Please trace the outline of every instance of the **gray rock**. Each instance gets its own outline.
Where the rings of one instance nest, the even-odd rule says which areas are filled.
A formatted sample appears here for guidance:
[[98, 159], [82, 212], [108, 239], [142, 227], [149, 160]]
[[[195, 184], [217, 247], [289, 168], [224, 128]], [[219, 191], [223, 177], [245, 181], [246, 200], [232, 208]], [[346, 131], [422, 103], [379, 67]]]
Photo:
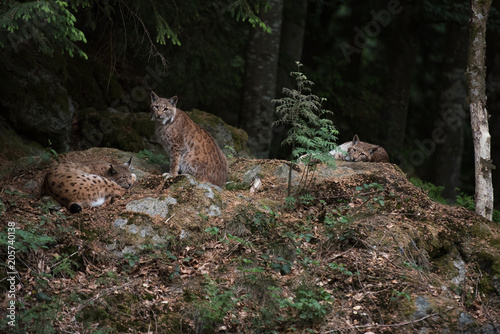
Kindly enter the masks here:
[[126, 205], [126, 209], [130, 211], [148, 214], [148, 215], [153, 216], [160, 216], [166, 219], [169, 211], [169, 206], [172, 205], [177, 204], [177, 200], [171, 197], [167, 197], [155, 198], [148, 197], [142, 199], [130, 202]]
[[41, 203], [46, 206], [49, 210], [57, 211], [61, 209], [62, 208], [61, 204], [51, 197], [49, 196], [45, 196], [41, 198]]
[[419, 296], [420, 297], [417, 297], [415, 301], [415, 305], [417, 309], [413, 316], [414, 319], [418, 319], [423, 317], [430, 313], [432, 310], [432, 308], [428, 301], [423, 297]]
[[462, 312], [461, 314], [460, 312], [459, 322], [460, 326], [465, 326], [476, 323], [473, 317], [467, 313]]
[[208, 213], [206, 214], [210, 217], [219, 216], [222, 214], [221, 210], [218, 206], [214, 205], [212, 205], [208, 208]]
[[[282, 179], [283, 182], [287, 182], [289, 176], [289, 172], [290, 168], [287, 164], [282, 164], [276, 168], [274, 175], [275, 176], [280, 179]], [[300, 175], [297, 171], [293, 170], [292, 171], [292, 184], [297, 186], [300, 181]]]
[[39, 187], [38, 182], [34, 181], [36, 180], [31, 180], [27, 182], [23, 185], [23, 187], [24, 189], [29, 190], [34, 190], [38, 188]]
[[452, 278], [451, 282], [457, 285], [461, 286], [465, 280], [466, 272], [466, 267], [465, 263], [460, 256], [456, 255], [459, 257], [455, 260], [453, 260], [453, 264], [458, 271], [458, 275], [457, 276]]
[[165, 238], [166, 232], [161, 228], [153, 227], [152, 223], [147, 219], [134, 219], [139, 223], [130, 223], [129, 219], [118, 218], [113, 222], [113, 226], [121, 230], [128, 235], [127, 239], [130, 244], [122, 248], [122, 250], [117, 250], [116, 240], [113, 244], [108, 244], [107, 249], [110, 251], [114, 251], [116, 256], [122, 257], [128, 253], [134, 254], [142, 249], [147, 245], [163, 245], [168, 243], [166, 236]]
[[251, 167], [251, 169], [246, 172], [245, 173], [242, 178], [242, 181], [245, 183], [249, 184], [251, 183], [253, 178], [258, 174], [262, 172], [262, 168], [260, 165], [256, 165], [256, 166]]

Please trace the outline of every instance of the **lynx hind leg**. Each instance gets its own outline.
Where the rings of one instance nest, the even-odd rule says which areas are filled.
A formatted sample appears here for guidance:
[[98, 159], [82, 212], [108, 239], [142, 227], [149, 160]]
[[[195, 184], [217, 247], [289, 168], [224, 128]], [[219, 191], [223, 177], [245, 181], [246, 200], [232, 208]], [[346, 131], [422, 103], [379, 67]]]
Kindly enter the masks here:
[[71, 213], [73, 214], [78, 213], [82, 211], [82, 207], [79, 203], [73, 202], [72, 204], [71, 202], [68, 208], [70, 212]]

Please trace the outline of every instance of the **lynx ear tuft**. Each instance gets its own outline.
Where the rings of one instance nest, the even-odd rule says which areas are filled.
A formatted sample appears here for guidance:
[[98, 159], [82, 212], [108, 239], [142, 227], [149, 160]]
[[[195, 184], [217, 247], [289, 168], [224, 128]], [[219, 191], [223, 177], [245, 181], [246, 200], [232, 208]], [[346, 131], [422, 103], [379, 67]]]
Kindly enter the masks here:
[[108, 172], [109, 175], [116, 175], [118, 173], [114, 167], [112, 167], [114, 166], [110, 164], [110, 168]]
[[132, 157], [130, 157], [129, 161], [124, 164], [125, 166], [130, 168], [131, 166]]
[[359, 141], [359, 138], [357, 134], [355, 134], [353, 138], [353, 140], [352, 140], [354, 145], [357, 145]]
[[153, 92], [155, 91], [151, 91], [150, 95], [151, 99], [151, 102], [156, 102], [159, 98], [159, 96], [155, 93]]
[[174, 96], [170, 98], [169, 101], [172, 105], [173, 106], [175, 107], [178, 100], [178, 97], [176, 96]]

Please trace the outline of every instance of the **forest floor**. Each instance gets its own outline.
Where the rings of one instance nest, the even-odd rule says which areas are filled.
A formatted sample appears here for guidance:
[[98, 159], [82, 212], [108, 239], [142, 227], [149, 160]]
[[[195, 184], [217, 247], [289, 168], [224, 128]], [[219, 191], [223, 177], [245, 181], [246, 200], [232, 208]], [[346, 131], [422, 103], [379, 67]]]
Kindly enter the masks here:
[[[191, 228], [188, 237], [183, 236], [182, 210], [167, 219], [158, 216], [142, 218], [150, 225], [164, 227], [168, 231], [167, 242], [143, 244], [140, 252], [125, 253], [114, 252], [132, 243], [113, 224], [119, 219], [136, 217], [125, 209], [128, 202], [146, 197], [165, 197], [174, 190], [161, 174], [161, 167], [134, 157], [138, 169], [145, 172], [127, 195], [103, 206], [72, 215], [65, 209], [53, 210], [38, 194], [48, 164], [33, 160], [21, 166], [2, 161], [3, 174], [0, 193], [0, 238], [2, 263], [7, 263], [8, 235], [5, 226], [15, 226], [16, 308], [15, 329], [8, 325], [9, 286], [7, 270], [1, 270], [0, 331], [41, 333], [283, 333], [500, 333], [500, 225], [486, 220], [465, 208], [433, 202], [423, 190], [414, 186], [396, 166], [389, 164], [337, 162], [337, 169], [320, 168], [313, 183], [285, 202], [287, 183], [276, 171], [286, 165], [284, 161], [230, 158], [230, 182], [221, 193], [222, 213], [212, 217], [199, 213], [198, 228]], [[116, 160], [114, 151], [90, 150], [66, 154], [62, 160]], [[244, 176], [256, 167], [263, 186], [252, 194]], [[185, 210], [187, 216], [192, 204], [187, 200]]]

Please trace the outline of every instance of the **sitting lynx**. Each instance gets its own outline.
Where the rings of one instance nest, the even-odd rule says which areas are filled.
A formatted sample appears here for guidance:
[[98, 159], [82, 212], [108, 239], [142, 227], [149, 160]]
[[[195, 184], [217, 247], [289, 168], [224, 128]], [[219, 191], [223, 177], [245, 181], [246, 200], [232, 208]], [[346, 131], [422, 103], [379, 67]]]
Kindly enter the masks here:
[[380, 146], [360, 141], [358, 136], [356, 134], [353, 139], [352, 144], [347, 151], [347, 160], [357, 162], [361, 161], [368, 162], [389, 162], [389, 158], [387, 153], [385, 149]]
[[42, 195], [50, 195], [62, 205], [66, 207], [71, 213], [81, 212], [83, 207], [93, 207], [100, 206], [112, 197], [125, 195], [126, 189], [129, 189], [136, 180], [135, 174], [131, 173], [130, 168], [131, 158], [129, 162], [123, 165], [116, 165], [103, 162], [92, 163], [86, 165], [68, 162], [64, 163], [60, 163], [50, 168], [45, 177], [42, 189]]
[[170, 99], [158, 97], [154, 92], [151, 92], [151, 112], [152, 120], [156, 122], [157, 128], [156, 133], [157, 139], [169, 155], [170, 159], [170, 172], [171, 176], [176, 176], [179, 172], [185, 174], [189, 174], [201, 181], [206, 181], [219, 186], [223, 186], [226, 182], [228, 171], [227, 160], [212, 136], [189, 118], [186, 113], [175, 107], [178, 99], [176, 95]]

